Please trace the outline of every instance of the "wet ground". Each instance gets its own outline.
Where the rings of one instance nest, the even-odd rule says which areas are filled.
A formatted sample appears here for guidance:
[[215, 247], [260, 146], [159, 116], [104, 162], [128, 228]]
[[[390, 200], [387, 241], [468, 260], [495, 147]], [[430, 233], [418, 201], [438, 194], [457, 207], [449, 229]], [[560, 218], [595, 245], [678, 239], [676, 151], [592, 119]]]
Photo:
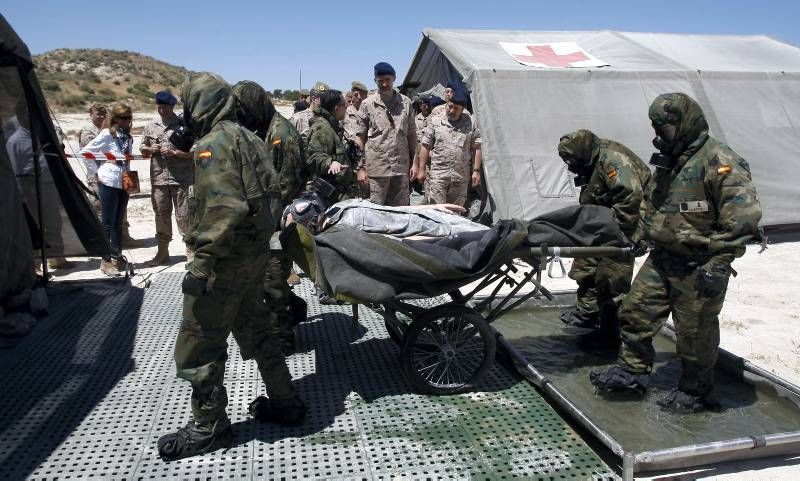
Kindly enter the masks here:
[[716, 395], [723, 407], [719, 411], [694, 414], [677, 414], [665, 412], [655, 402], [676, 386], [680, 371], [680, 361], [675, 355], [674, 342], [664, 335], [656, 337], [656, 361], [649, 391], [644, 399], [629, 396], [608, 398], [597, 395], [589, 382], [589, 372], [596, 368], [604, 368], [615, 363], [616, 352], [584, 352], [576, 347], [577, 338], [588, 331], [584, 329], [568, 328], [559, 320], [559, 308], [533, 307], [515, 310], [493, 324], [511, 344], [521, 351], [534, 367], [550, 379], [571, 400], [583, 411], [587, 413], [628, 451], [639, 452], [751, 436], [800, 430], [800, 411], [797, 398], [783, 397], [769, 384], [762, 382], [743, 383], [719, 368], [716, 373]]

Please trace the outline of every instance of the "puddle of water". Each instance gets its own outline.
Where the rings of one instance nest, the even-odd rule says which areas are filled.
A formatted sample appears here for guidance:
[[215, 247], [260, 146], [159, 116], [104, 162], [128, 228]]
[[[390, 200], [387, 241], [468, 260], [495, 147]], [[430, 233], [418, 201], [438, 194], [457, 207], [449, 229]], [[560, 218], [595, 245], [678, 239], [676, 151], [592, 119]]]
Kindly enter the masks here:
[[657, 336], [654, 343], [657, 354], [649, 390], [644, 399], [608, 399], [595, 394], [589, 379], [589, 370], [614, 364], [616, 355], [603, 357], [581, 351], [575, 346], [579, 335], [587, 331], [573, 328], [565, 329], [557, 308], [527, 307], [513, 310], [493, 323], [494, 327], [544, 375], [548, 377], [577, 407], [589, 415], [627, 450], [637, 452], [726, 440], [741, 437], [793, 431], [800, 431], [800, 399], [781, 397], [771, 385], [765, 382], [745, 383], [718, 369], [715, 375], [716, 384], [715, 392], [723, 407], [722, 411], [693, 414], [676, 414], [665, 412], [655, 402], [676, 386], [680, 371], [680, 361], [675, 355], [674, 342], [665, 336]]

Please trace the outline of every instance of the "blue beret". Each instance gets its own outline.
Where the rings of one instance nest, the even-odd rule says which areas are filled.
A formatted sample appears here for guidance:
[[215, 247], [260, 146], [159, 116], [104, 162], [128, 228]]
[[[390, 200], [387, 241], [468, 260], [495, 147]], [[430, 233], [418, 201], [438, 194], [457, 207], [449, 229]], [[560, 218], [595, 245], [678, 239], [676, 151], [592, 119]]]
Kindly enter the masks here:
[[396, 76], [395, 70], [389, 63], [385, 62], [378, 62], [374, 67], [374, 76], [389, 75]]
[[460, 89], [460, 85], [457, 81], [451, 80], [449, 80], [446, 84], [446, 88], [449, 88], [453, 90], [457, 90]]
[[174, 106], [177, 102], [177, 98], [170, 93], [171, 92], [165, 91], [158, 91], [155, 96], [156, 104], [162, 104]]
[[466, 92], [462, 89], [458, 88], [453, 90], [454, 91], [450, 101], [455, 104], [465, 107], [467, 106], [467, 102], [468, 100]]
[[432, 108], [433, 107], [434, 107], [444, 103], [443, 99], [437, 96], [433, 95], [432, 94], [429, 98], [428, 102]]

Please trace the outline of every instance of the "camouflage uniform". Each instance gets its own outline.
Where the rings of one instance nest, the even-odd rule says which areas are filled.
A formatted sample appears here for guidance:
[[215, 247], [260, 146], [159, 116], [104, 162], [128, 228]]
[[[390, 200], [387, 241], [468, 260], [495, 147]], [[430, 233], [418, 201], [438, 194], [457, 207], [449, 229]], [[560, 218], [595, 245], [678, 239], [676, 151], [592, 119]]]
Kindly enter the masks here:
[[[306, 162], [308, 171], [332, 184], [336, 189], [332, 202], [359, 197], [358, 189], [354, 170], [341, 137], [342, 133], [339, 123], [333, 115], [325, 109], [319, 107], [314, 110], [314, 116], [311, 122]], [[345, 167], [339, 174], [333, 175], [328, 173], [332, 161], [337, 161]]]
[[475, 124], [471, 115], [464, 111], [455, 122], [446, 115], [430, 119], [421, 142], [431, 150], [430, 163], [425, 180], [425, 196], [427, 204], [449, 203], [465, 206], [472, 173], [472, 153], [474, 148], [481, 143], [480, 133]]
[[357, 134], [365, 137], [364, 154], [364, 166], [369, 177], [370, 201], [378, 204], [396, 206], [409, 205], [409, 180], [408, 176], [417, 144], [415, 123], [410, 99], [404, 95], [394, 92], [391, 100], [386, 105], [378, 92], [368, 96], [362, 103], [359, 110], [359, 128]]
[[343, 130], [343, 136], [345, 140], [355, 141], [358, 132], [359, 118], [359, 111], [353, 105], [348, 105], [345, 119], [341, 122]]
[[[731, 262], [745, 252], [744, 244], [755, 237], [761, 214], [760, 204], [747, 162], [726, 145], [709, 136], [707, 123], [699, 104], [684, 94], [666, 94], [658, 97], [650, 107], [650, 117], [654, 125], [677, 125], [677, 134], [670, 153], [677, 161], [673, 168], [658, 168], [645, 191], [640, 224], [644, 235], [655, 247], [634, 280], [630, 293], [624, 298], [619, 314], [623, 340], [618, 359], [619, 366], [632, 373], [650, 373], [655, 353], [651, 342], [671, 313], [677, 333], [677, 354], [681, 357], [683, 370], [678, 386], [679, 391], [697, 397], [707, 396], [713, 386], [713, 371], [717, 356], [719, 337], [718, 315], [723, 305]], [[721, 293], [706, 296], [697, 291], [703, 284], [697, 280], [706, 273], [712, 273], [720, 278]]]
[[[613, 141], [599, 138], [587, 130], [579, 130], [562, 137], [559, 146], [559, 153], [581, 160], [592, 171], [588, 183], [582, 186], [579, 201], [581, 205], [598, 205], [611, 208], [615, 219], [624, 233], [631, 239], [637, 228], [644, 188], [650, 177], [650, 170], [642, 160], [625, 146]], [[574, 259], [569, 276], [578, 283], [577, 302], [578, 310], [590, 314], [599, 314], [608, 308], [614, 317], [621, 301], [630, 288], [633, 271], [633, 259], [596, 258]]]
[[[264, 89], [254, 82], [244, 81], [234, 85], [233, 92], [237, 100], [237, 117], [244, 126], [254, 129], [257, 136], [263, 139], [270, 150], [278, 175], [282, 207], [288, 205], [297, 197], [305, 182], [303, 173], [304, 161], [304, 152], [301, 139], [297, 131], [287, 119], [277, 112]], [[294, 342], [294, 321], [289, 314], [289, 299], [291, 288], [287, 282], [292, 266], [291, 260], [282, 253], [270, 256], [264, 276], [264, 286], [268, 300], [267, 307], [275, 313], [275, 322], [272, 330], [274, 335], [280, 338], [285, 349], [292, 346]]]
[[[96, 173], [97, 168], [102, 164], [102, 160], [87, 160], [84, 162], [94, 162], [95, 165], [94, 174], [87, 174], [87, 185], [97, 196], [90, 196], [89, 200], [98, 217], [101, 215], [101, 207], [99, 199], [98, 177]], [[89, 126], [82, 128], [79, 134], [79, 149], [81, 149], [99, 135], [100, 129], [94, 126], [94, 124], [90, 124]]]
[[[188, 191], [193, 182], [193, 166], [191, 160], [174, 157], [164, 157], [158, 153], [153, 153], [150, 160], [151, 200], [155, 215], [156, 237], [159, 244], [168, 244], [172, 239], [172, 212], [174, 207], [176, 220], [179, 232], [183, 237], [187, 232], [189, 227], [188, 210]], [[176, 149], [169, 141], [170, 134], [181, 126], [181, 119], [174, 114], [165, 122], [160, 115], [155, 115], [146, 126], [143, 133], [142, 146], [163, 145], [168, 145]]]
[[307, 108], [307, 109], [293, 114], [290, 118], [289, 121], [295, 128], [301, 137], [304, 145], [307, 144], [309, 133], [310, 121], [313, 116], [313, 112], [311, 108]]
[[196, 256], [187, 269], [196, 278], [209, 279], [208, 290], [198, 297], [185, 293], [182, 322], [175, 346], [175, 357], [178, 376], [191, 382], [194, 425], [213, 425], [216, 432], [228, 422], [225, 410], [227, 398], [223, 382], [228, 334], [232, 332], [244, 359], [255, 358], [270, 399], [287, 399], [295, 397], [290, 375], [277, 340], [270, 331], [272, 313], [264, 301], [263, 277], [268, 261], [268, 241], [274, 229], [278, 207], [276, 203], [278, 184], [270, 153], [261, 139], [235, 123], [234, 100], [230, 87], [219, 78], [210, 74], [190, 74], [183, 86], [183, 100], [191, 128], [199, 137], [194, 155], [195, 181], [193, 191], [192, 228], [186, 240], [194, 246]]

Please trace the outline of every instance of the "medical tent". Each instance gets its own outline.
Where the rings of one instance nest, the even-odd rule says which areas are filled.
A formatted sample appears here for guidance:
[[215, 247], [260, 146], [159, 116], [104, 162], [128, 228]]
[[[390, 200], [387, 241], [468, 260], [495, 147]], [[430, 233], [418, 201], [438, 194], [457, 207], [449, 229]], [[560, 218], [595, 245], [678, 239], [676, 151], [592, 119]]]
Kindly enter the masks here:
[[647, 162], [654, 151], [651, 141], [654, 136], [647, 113], [650, 103], [658, 94], [683, 91], [698, 101], [706, 114], [712, 135], [731, 146], [748, 161], [763, 205], [762, 226], [800, 226], [800, 49], [766, 36], [660, 34], [605, 31], [562, 32], [457, 30], [426, 29], [403, 84], [407, 91], [421, 92], [448, 81], [460, 82], [470, 91], [472, 106], [482, 133], [485, 182], [494, 219], [519, 218], [528, 220], [539, 214], [577, 202], [579, 192], [556, 152], [561, 135], [582, 128], [626, 145]]

